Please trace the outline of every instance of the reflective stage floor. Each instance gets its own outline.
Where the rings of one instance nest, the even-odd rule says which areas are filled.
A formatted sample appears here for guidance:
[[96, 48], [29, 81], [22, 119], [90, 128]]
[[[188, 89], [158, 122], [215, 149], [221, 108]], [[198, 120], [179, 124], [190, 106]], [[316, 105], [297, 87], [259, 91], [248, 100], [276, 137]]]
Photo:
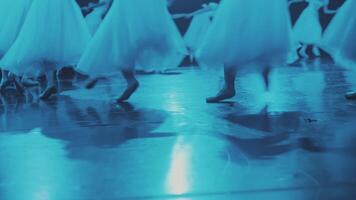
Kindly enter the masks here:
[[292, 66], [275, 69], [272, 74], [271, 91], [265, 92], [262, 79], [258, 74], [251, 72], [240, 72], [237, 82], [237, 97], [229, 101], [218, 104], [205, 104], [205, 97], [216, 93], [223, 81], [221, 71], [207, 71], [189, 68], [178, 70], [174, 73], [163, 75], [140, 75], [141, 87], [128, 103], [119, 105], [112, 102], [122, 91], [124, 85], [121, 79], [100, 82], [94, 90], [86, 90], [76, 85], [72, 87], [68, 81], [62, 81], [60, 95], [49, 102], [37, 101], [38, 89], [32, 88], [23, 96], [18, 96], [10, 89], [7, 95], [1, 96], [0, 119], [0, 200], [9, 200], [136, 199], [214, 200], [259, 199], [308, 200], [354, 199], [356, 192], [356, 102], [344, 100], [343, 94], [356, 88], [356, 73], [325, 63], [311, 62], [301, 66]]

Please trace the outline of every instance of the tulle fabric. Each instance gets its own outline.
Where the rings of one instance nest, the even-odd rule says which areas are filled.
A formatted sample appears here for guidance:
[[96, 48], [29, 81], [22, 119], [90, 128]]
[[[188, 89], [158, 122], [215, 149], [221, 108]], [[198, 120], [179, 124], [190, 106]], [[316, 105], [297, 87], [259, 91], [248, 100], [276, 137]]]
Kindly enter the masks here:
[[323, 3], [319, 0], [309, 0], [309, 4], [307, 8], [303, 11], [301, 15], [298, 19], [293, 29], [293, 40], [299, 42], [306, 44], [312, 44], [316, 45], [320, 43], [321, 38], [322, 34], [322, 29], [319, 18], [319, 10], [323, 5]]
[[1, 31], [6, 20], [6, 16], [9, 10], [8, 8], [11, 4], [11, 1], [9, 0], [3, 0], [0, 4], [0, 31]]
[[82, 73], [87, 74], [93, 77], [109, 75], [122, 69], [130, 69], [134, 67], [149, 68], [167, 68], [176, 67], [181, 61], [186, 53], [184, 42], [177, 28], [168, 11], [166, 0], [121, 0], [114, 1], [111, 8], [88, 47], [78, 65], [77, 70]]
[[356, 9], [356, 1], [348, 0], [338, 11], [326, 30], [323, 36], [322, 43], [321, 47], [329, 53], [332, 54], [331, 55], [337, 63], [342, 65], [345, 67], [356, 67], [356, 43], [355, 45], [356, 38], [356, 17], [355, 13]]
[[17, 39], [13, 45], [4, 57], [1, 63], [8, 70], [18, 75], [26, 74], [31, 75], [36, 75], [51, 70], [59, 69], [65, 66], [73, 65], [77, 64], [91, 37], [80, 9], [75, 0], [33, 0], [26, 19]]
[[211, 6], [213, 10], [198, 14], [194, 16], [188, 29], [184, 36], [185, 43], [188, 48], [189, 48], [191, 52], [195, 53], [197, 49], [201, 44], [209, 28], [212, 23], [212, 19], [214, 15], [217, 8], [217, 6], [215, 7]]
[[223, 66], [236, 67], [259, 63], [272, 65], [286, 62], [289, 49], [291, 42], [290, 38], [291, 30], [290, 18], [286, 0], [275, 0], [271, 1], [259, 0], [223, 0], [220, 5], [210, 28], [201, 46], [197, 51], [198, 60], [201, 65], [208, 66]]
[[3, 0], [0, 4], [0, 59], [7, 52], [17, 37], [19, 32], [20, 31], [26, 17], [29, 8], [31, 4], [32, 0]]
[[94, 10], [85, 17], [86, 22], [88, 26], [90, 32], [93, 36], [95, 34], [98, 28], [102, 22], [102, 18], [108, 8], [110, 0], [100, 0], [101, 3], [106, 3], [105, 5], [95, 8]]

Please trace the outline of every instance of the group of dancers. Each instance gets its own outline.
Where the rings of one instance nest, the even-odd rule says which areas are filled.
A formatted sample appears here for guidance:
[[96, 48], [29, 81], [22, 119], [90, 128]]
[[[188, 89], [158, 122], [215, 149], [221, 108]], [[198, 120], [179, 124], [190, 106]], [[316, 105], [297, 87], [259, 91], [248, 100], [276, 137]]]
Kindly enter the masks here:
[[[308, 57], [305, 47], [312, 45], [315, 57], [320, 55], [319, 48], [327, 51], [340, 66], [356, 66], [356, 16], [353, 12], [356, 8], [356, 0], [347, 0], [338, 11], [328, 10], [329, 0], [275, 0], [271, 1], [251, 0], [223, 0], [219, 3], [204, 4], [201, 9], [192, 13], [171, 15], [167, 9], [175, 0], [101, 0], [95, 4], [80, 8], [75, 0], [1, 0], [0, 5], [0, 65], [2, 76], [0, 89], [3, 93], [9, 85], [14, 85], [21, 93], [24, 89], [22, 83], [42, 75], [46, 76], [47, 86], [40, 96], [41, 100], [48, 100], [58, 92], [56, 84], [56, 71], [71, 65], [77, 72], [90, 76], [87, 88], [93, 88], [100, 78], [121, 73], [127, 82], [126, 90], [117, 98], [117, 102], [127, 101], [140, 85], [135, 75], [135, 69], [164, 69], [178, 66], [187, 54], [202, 66], [211, 67], [220, 67], [224, 69], [224, 86], [215, 96], [207, 98], [208, 103], [218, 102], [235, 96], [235, 80], [239, 69], [256, 66], [260, 70], [267, 90], [269, 86], [269, 74], [273, 66], [283, 66], [288, 63], [291, 52], [299, 50], [301, 57]], [[310, 4], [304, 11], [293, 29], [288, 6], [298, 1], [305, 1]], [[180, 17], [193, 18], [191, 25], [184, 37], [180, 33], [173, 19]], [[322, 8], [326, 14], [337, 13], [323, 34], [317, 13]], [[356, 99], [356, 92], [346, 94], [347, 99]], [[94, 10], [84, 18], [82, 11]]]

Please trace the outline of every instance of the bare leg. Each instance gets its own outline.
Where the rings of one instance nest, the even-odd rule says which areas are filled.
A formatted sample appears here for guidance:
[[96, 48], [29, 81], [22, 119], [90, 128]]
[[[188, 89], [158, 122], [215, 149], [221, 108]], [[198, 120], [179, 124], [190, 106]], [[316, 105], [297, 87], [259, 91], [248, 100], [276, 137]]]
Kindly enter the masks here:
[[226, 67], [225, 65], [224, 70], [224, 81], [225, 81], [223, 89], [220, 90], [216, 96], [212, 97], [210, 97], [206, 99], [207, 103], [214, 103], [218, 102], [234, 97], [236, 93], [235, 88], [235, 81], [237, 73], [237, 70], [233, 67]]
[[137, 89], [139, 87], [139, 83], [136, 78], [135, 75], [134, 69], [126, 69], [128, 70], [123, 70], [121, 71], [123, 75], [123, 76], [127, 82], [127, 87], [125, 91], [122, 94], [117, 100], [117, 102], [123, 102], [127, 101], [130, 97]]
[[47, 73], [46, 71], [47, 86], [44, 92], [40, 95], [40, 99], [45, 101], [50, 99], [52, 95], [56, 94], [58, 92], [56, 84], [56, 73], [55, 73], [52, 71], [48, 71]]
[[266, 66], [263, 71], [262, 74], [264, 81], [266, 90], [268, 91], [269, 90], [270, 82], [270, 76], [271, 68], [270, 66]]

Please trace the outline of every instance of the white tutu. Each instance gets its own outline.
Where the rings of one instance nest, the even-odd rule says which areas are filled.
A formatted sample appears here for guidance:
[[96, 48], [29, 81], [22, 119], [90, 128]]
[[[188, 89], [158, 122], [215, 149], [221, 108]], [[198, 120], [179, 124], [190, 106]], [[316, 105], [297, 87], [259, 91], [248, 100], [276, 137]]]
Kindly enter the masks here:
[[90, 35], [83, 16], [80, 9], [75, 0], [34, 0], [28, 12], [26, 19], [17, 39], [4, 57], [1, 63], [8, 70], [18, 75], [27, 74], [33, 75], [50, 70], [60, 69], [65, 66], [77, 64], [90, 39]]
[[211, 4], [207, 5], [209, 6], [211, 10], [198, 14], [194, 16], [188, 29], [184, 36], [185, 43], [188, 48], [189, 48], [191, 52], [195, 53], [197, 49], [200, 45], [204, 38], [212, 22], [212, 19], [214, 15], [217, 8], [217, 4]]
[[330, 53], [336, 62], [346, 67], [351, 65], [354, 66], [356, 65], [356, 46], [355, 42], [356, 36], [356, 17], [355, 13], [356, 9], [356, 1], [352, 0], [347, 0], [344, 5], [340, 8], [338, 12], [326, 30], [323, 36], [322, 43], [321, 47], [329, 53]]
[[275, 0], [271, 1], [259, 0], [222, 0], [212, 23], [201, 47], [197, 51], [198, 60], [201, 65], [214, 66], [227, 66], [236, 67], [242, 65], [248, 65], [256, 63], [262, 63], [270, 65], [276, 64], [282, 62], [286, 62], [287, 56], [289, 50], [290, 42], [291, 23], [286, 0]]
[[1, 32], [4, 22], [5, 24], [7, 14], [9, 10], [8, 8], [11, 6], [11, 0], [3, 0], [2, 2], [1, 0], [0, 7], [0, 30]]
[[184, 42], [168, 11], [166, 0], [155, 0], [154, 2], [145, 0], [121, 0], [114, 1], [111, 8], [88, 47], [78, 65], [78, 71], [94, 77], [108, 75], [121, 69], [127, 68], [131, 68], [136, 66], [154, 68], [160, 67], [164, 68], [175, 67], [181, 62], [186, 51]]
[[16, 39], [25, 19], [29, 8], [31, 4], [32, 0], [5, 0], [0, 3], [1, 10], [0, 11], [0, 59], [6, 53]]
[[109, 6], [109, 0], [101, 0], [98, 2], [105, 3], [105, 5], [95, 8], [92, 12], [88, 14], [85, 18], [87, 24], [90, 32], [93, 36], [102, 22], [102, 18]]
[[323, 7], [326, 4], [322, 2], [324, 1], [318, 0], [306, 0], [309, 4], [307, 8], [303, 11], [301, 15], [298, 19], [293, 29], [293, 40], [296, 42], [300, 42], [306, 44], [312, 44], [316, 45], [320, 43], [321, 38], [322, 34], [322, 29], [321, 24], [319, 18], [319, 9]]

